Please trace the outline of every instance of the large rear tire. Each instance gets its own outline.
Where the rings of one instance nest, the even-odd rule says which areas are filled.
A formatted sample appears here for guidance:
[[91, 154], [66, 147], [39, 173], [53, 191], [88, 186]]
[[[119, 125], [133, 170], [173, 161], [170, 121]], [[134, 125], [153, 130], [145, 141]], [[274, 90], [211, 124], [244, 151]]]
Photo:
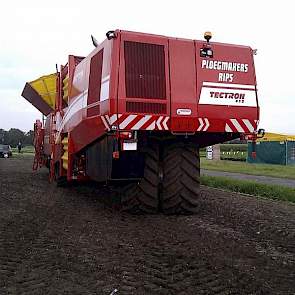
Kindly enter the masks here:
[[199, 149], [193, 143], [174, 143], [165, 147], [163, 157], [163, 171], [164, 175], [163, 179], [161, 197], [161, 207], [164, 214], [189, 214], [196, 213], [198, 210], [200, 187], [200, 166]]
[[121, 205], [122, 211], [126, 211], [135, 214], [145, 213], [154, 214], [158, 212], [159, 202], [158, 194], [159, 174], [158, 172], [159, 168], [159, 152], [158, 145], [154, 145], [146, 148], [144, 152], [145, 152], [145, 160], [144, 177], [137, 183], [132, 183], [125, 186], [121, 188]]

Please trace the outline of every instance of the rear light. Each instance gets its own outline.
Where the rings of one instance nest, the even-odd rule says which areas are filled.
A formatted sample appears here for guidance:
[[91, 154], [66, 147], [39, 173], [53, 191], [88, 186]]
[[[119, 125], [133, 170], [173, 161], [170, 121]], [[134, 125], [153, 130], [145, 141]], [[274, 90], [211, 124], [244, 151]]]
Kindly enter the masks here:
[[119, 134], [119, 138], [126, 139], [131, 139], [132, 137], [132, 132], [120, 132]]
[[120, 156], [119, 151], [114, 151], [112, 155], [114, 159], [119, 159]]

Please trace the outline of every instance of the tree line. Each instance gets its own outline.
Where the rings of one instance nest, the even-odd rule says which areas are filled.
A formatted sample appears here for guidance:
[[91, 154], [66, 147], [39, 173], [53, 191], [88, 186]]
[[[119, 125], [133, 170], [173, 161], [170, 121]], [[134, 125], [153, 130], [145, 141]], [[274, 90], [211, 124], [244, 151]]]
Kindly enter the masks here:
[[11, 128], [11, 129], [7, 131], [3, 129], [0, 129], [0, 144], [5, 144], [9, 145], [15, 148], [20, 141], [23, 146], [32, 145], [33, 145], [33, 138], [34, 132], [35, 131], [31, 130], [28, 132], [24, 132], [19, 129], [13, 128]]

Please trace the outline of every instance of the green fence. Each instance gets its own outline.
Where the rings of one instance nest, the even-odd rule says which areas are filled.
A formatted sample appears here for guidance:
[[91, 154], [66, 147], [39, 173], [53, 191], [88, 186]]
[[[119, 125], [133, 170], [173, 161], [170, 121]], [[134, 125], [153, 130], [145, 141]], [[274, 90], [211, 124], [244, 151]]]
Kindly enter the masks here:
[[287, 144], [287, 164], [290, 165], [295, 165], [295, 142], [293, 141], [288, 141]]
[[255, 145], [251, 142], [248, 143], [248, 153], [247, 162], [252, 163], [264, 163], [284, 165], [295, 165], [295, 141], [268, 141], [266, 142], [257, 142]]

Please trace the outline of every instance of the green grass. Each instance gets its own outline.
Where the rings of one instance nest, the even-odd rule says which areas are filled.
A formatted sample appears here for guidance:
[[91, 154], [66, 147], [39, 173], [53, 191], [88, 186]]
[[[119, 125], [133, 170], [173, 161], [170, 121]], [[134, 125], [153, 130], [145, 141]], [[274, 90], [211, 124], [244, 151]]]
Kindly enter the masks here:
[[248, 144], [221, 144], [220, 147], [221, 152], [245, 152], [247, 153], [248, 148]]
[[32, 157], [32, 158], [34, 157], [34, 153], [13, 153], [12, 158], [28, 158]]
[[225, 160], [240, 161], [246, 161], [247, 157], [247, 152], [242, 151], [232, 152], [234, 151], [231, 151], [227, 152], [221, 152], [221, 156], [220, 154], [221, 160]]
[[24, 153], [34, 153], [35, 151], [33, 146], [26, 146], [24, 147], [23, 147], [21, 151]]
[[251, 164], [243, 162], [229, 161], [214, 161], [201, 158], [201, 168], [209, 170], [222, 171], [247, 174], [269, 176], [283, 178], [295, 179], [295, 166], [287, 166], [267, 164]]
[[217, 188], [221, 188], [226, 190], [236, 192], [257, 196], [279, 200], [287, 201], [295, 203], [295, 189], [287, 187], [275, 185], [270, 185], [258, 183], [254, 181], [247, 181], [227, 178], [223, 177], [201, 176], [201, 184], [211, 187]]
[[[245, 152], [221, 152], [221, 156], [220, 154], [221, 160], [223, 160], [240, 161], [241, 161], [245, 162], [247, 159], [247, 153]], [[200, 157], [202, 158], [206, 158], [206, 152], [204, 151], [200, 151]]]
[[[35, 151], [33, 146], [26, 146], [21, 149], [21, 154], [34, 154]], [[18, 149], [16, 148], [12, 148], [13, 155], [19, 154], [18, 151]]]
[[29, 157], [33, 157], [35, 153], [34, 147], [32, 146], [26, 146], [21, 149], [21, 153], [18, 153], [18, 149], [16, 148], [12, 148], [12, 157], [16, 158]]

